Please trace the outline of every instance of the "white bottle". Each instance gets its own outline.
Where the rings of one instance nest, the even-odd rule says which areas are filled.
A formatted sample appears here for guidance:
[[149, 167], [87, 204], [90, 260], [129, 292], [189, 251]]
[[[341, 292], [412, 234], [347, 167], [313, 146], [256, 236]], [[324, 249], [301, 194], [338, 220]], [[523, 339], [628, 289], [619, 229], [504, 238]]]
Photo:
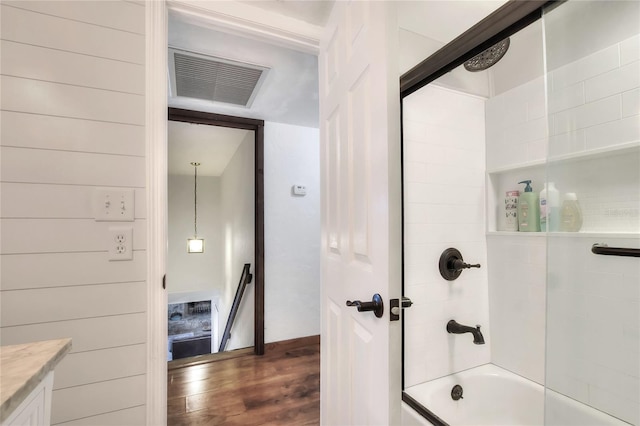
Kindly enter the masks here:
[[543, 232], [547, 231], [556, 232], [560, 229], [560, 196], [559, 192], [556, 188], [554, 182], [544, 183], [544, 187], [539, 196], [540, 204], [540, 230]]

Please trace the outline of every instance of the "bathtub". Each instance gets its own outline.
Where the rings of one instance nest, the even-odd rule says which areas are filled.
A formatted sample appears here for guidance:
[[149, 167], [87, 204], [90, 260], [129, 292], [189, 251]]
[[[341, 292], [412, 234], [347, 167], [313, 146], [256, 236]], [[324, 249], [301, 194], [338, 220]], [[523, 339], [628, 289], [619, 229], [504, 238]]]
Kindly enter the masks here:
[[[538, 425], [577, 426], [627, 425], [629, 424], [562, 395], [547, 389], [546, 408], [544, 390], [543, 386], [491, 364], [481, 366], [405, 389], [406, 394], [451, 426], [462, 425], [485, 426], [514, 425]], [[424, 419], [416, 415], [412, 408], [403, 403], [403, 425], [431, 424]], [[451, 398], [451, 390], [456, 384], [463, 387], [463, 398], [456, 401]]]

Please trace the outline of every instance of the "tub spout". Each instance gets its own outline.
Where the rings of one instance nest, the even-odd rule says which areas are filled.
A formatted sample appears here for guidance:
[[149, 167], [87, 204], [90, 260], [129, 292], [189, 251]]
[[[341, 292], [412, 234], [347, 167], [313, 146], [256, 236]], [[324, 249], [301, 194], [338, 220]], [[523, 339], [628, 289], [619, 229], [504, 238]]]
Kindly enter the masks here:
[[455, 334], [472, 333], [474, 339], [473, 342], [475, 344], [484, 344], [485, 342], [482, 334], [480, 330], [480, 325], [476, 325], [476, 328], [459, 324], [454, 320], [450, 320], [447, 324], [446, 328], [447, 332]]

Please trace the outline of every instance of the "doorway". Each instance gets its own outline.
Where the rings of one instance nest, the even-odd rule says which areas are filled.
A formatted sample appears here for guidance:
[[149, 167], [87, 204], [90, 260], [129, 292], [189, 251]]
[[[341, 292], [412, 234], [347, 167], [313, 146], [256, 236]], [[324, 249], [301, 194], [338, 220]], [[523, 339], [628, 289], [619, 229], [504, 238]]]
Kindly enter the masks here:
[[[183, 358], [197, 362], [205, 362], [212, 352], [253, 347], [253, 353], [261, 356], [264, 352], [264, 260], [263, 121], [175, 108], [168, 108], [169, 154], [168, 204], [169, 210], [169, 253], [167, 265], [168, 315], [168, 360]], [[203, 247], [194, 251], [186, 243], [197, 240]]]

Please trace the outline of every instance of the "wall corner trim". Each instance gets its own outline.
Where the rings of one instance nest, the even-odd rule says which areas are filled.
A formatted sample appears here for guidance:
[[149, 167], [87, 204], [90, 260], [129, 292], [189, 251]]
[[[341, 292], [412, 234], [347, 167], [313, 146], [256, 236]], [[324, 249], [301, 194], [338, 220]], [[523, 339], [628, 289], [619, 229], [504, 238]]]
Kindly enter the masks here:
[[145, 148], [146, 162], [147, 243], [147, 362], [146, 425], [161, 425], [167, 423], [167, 374], [166, 345], [163, 339], [167, 334], [167, 295], [162, 286], [167, 253], [167, 130], [166, 126], [167, 118], [167, 4], [163, 1], [145, 2], [146, 33], [145, 42], [146, 62], [145, 76], [146, 86]]

